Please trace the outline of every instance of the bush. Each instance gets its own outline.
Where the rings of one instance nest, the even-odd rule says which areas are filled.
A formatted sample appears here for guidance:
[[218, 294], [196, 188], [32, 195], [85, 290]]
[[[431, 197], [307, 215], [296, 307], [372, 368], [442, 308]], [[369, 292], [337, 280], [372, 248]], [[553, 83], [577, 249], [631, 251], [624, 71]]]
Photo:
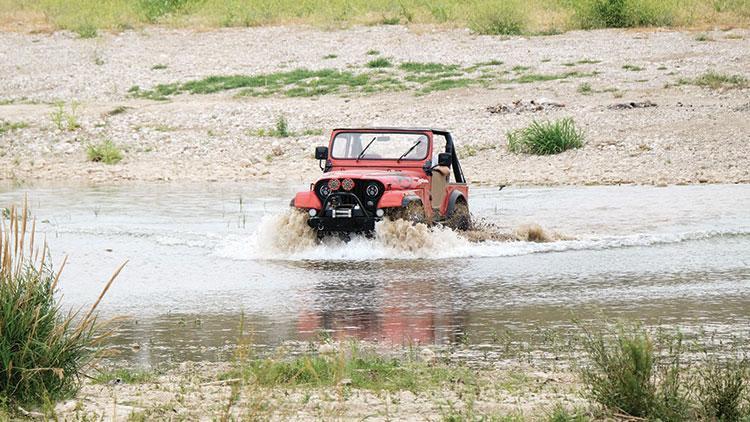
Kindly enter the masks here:
[[526, 18], [523, 3], [514, 1], [505, 1], [497, 3], [489, 3], [477, 6], [474, 10], [469, 20], [469, 25], [470, 29], [479, 34], [486, 35], [522, 35], [526, 27]]
[[54, 271], [45, 259], [49, 255], [45, 245], [40, 252], [34, 248], [34, 224], [28, 224], [28, 213], [25, 208], [20, 216], [15, 208], [10, 208], [8, 219], [0, 226], [0, 405], [4, 404], [12, 414], [16, 406], [33, 406], [68, 397], [77, 391], [80, 377], [85, 367], [96, 355], [96, 347], [101, 339], [95, 309], [117, 275], [112, 277], [95, 303], [85, 315], [72, 312], [63, 315], [55, 296], [59, 273]]
[[583, 343], [588, 359], [587, 366], [583, 366], [580, 371], [584, 384], [588, 387], [590, 397], [605, 408], [621, 412], [634, 417], [668, 421], [686, 419], [689, 408], [689, 403], [683, 391], [681, 384], [685, 366], [682, 362], [682, 340], [680, 336], [665, 339], [667, 346], [663, 348], [656, 347], [650, 334], [639, 327], [619, 328], [593, 333], [586, 329]]
[[161, 17], [165, 15], [178, 13], [195, 1], [193, 0], [139, 0], [137, 4], [140, 12], [145, 20], [150, 23], [154, 23]]
[[87, 156], [89, 161], [96, 162], [101, 162], [107, 164], [115, 164], [122, 160], [123, 155], [120, 149], [110, 140], [106, 140], [96, 145], [89, 145], [87, 148]]
[[699, 376], [696, 385], [696, 391], [703, 418], [708, 420], [723, 421], [739, 421], [750, 416], [750, 409], [744, 407], [748, 392], [747, 384], [750, 373], [747, 359], [733, 360], [719, 360], [715, 357], [705, 357], [703, 366], [698, 372]]
[[566, 118], [551, 122], [543, 122], [533, 121], [528, 127], [507, 133], [508, 149], [512, 152], [516, 152], [540, 155], [557, 154], [572, 148], [579, 148], [583, 146], [583, 134], [576, 129], [574, 122], [572, 118]]
[[584, 29], [599, 28], [617, 28], [651, 26], [668, 26], [672, 24], [675, 18], [672, 11], [679, 8], [670, 1], [650, 0], [584, 0], [574, 3], [579, 26]]

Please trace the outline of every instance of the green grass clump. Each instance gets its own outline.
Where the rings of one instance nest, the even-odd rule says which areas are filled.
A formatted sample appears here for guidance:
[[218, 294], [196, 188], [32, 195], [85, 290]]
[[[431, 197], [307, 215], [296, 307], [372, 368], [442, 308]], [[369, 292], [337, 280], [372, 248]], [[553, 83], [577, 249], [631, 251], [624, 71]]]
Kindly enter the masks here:
[[703, 420], [722, 421], [745, 421], [750, 420], [749, 386], [750, 380], [750, 364], [746, 357], [738, 359], [726, 358], [722, 359], [712, 356], [705, 356], [701, 367], [698, 371], [699, 376], [695, 386], [698, 400], [700, 416]]
[[64, 264], [56, 272], [46, 260], [49, 254], [46, 245], [40, 250], [35, 249], [34, 224], [29, 221], [29, 212], [24, 208], [20, 214], [16, 208], [10, 208], [8, 219], [0, 225], [0, 405], [5, 405], [9, 413], [14, 413], [18, 406], [33, 407], [70, 397], [77, 391], [84, 368], [96, 357], [98, 344], [101, 340], [101, 325], [97, 320], [95, 309], [118, 273], [107, 283], [99, 298], [85, 315], [77, 312], [63, 313], [56, 298], [58, 277]]
[[399, 69], [407, 72], [420, 73], [434, 73], [449, 72], [454, 71], [460, 67], [457, 65], [448, 65], [440, 63], [426, 62], [404, 62], [399, 65]]
[[280, 94], [291, 97], [305, 97], [323, 95], [344, 92], [373, 92], [389, 90], [397, 90], [401, 88], [401, 83], [393, 78], [328, 69], [317, 70], [297, 69], [291, 71], [249, 76], [245, 75], [211, 76], [201, 79], [180, 83], [160, 84], [149, 90], [144, 90], [137, 86], [130, 87], [129, 92], [132, 96], [157, 100], [164, 100], [171, 96], [184, 93], [197, 94], [210, 94], [227, 90], [242, 89], [238, 96], [268, 96], [276, 94]]
[[448, 382], [477, 383], [471, 371], [461, 367], [451, 367], [440, 365], [430, 365], [412, 358], [401, 359], [379, 355], [372, 352], [362, 351], [355, 343], [349, 349], [325, 354], [308, 354], [293, 358], [275, 358], [253, 359], [239, 362], [237, 368], [221, 376], [222, 379], [241, 378], [252, 384], [273, 388], [294, 387], [308, 387], [313, 388], [339, 386], [343, 383], [352, 388], [379, 391], [423, 391], [439, 387]]
[[168, 66], [164, 64], [156, 64], [151, 67], [151, 70], [162, 70], [167, 69]]
[[508, 148], [510, 152], [542, 155], [557, 154], [570, 149], [583, 147], [584, 138], [582, 132], [576, 129], [574, 122], [572, 118], [566, 118], [551, 122], [545, 122], [533, 121], [528, 127], [507, 133]]
[[137, 11], [146, 22], [151, 23], [156, 23], [161, 18], [167, 15], [173, 15], [183, 11], [193, 3], [197, 3], [197, 0], [133, 0], [137, 7]]
[[28, 127], [28, 123], [24, 122], [12, 122], [8, 121], [0, 120], [0, 135], [1, 135], [7, 132], [23, 129]]
[[619, 327], [615, 329], [593, 332], [586, 330], [583, 342], [588, 361], [580, 370], [581, 376], [593, 400], [605, 407], [633, 417], [666, 421], [687, 420], [691, 407], [684, 388], [686, 365], [682, 362], [683, 345], [681, 336], [661, 338], [665, 344], [656, 344], [652, 336], [640, 327]]
[[93, 25], [89, 23], [85, 23], [75, 28], [75, 32], [80, 36], [78, 37], [85, 39], [92, 38], [96, 38], [98, 34], [97, 28]]
[[572, 3], [577, 19], [577, 25], [584, 29], [601, 28], [616, 28], [662, 26], [669, 26], [674, 23], [676, 14], [685, 6], [676, 0], [579, 0]]
[[621, 67], [625, 70], [632, 71], [643, 71], [644, 69], [645, 68], [635, 65], [630, 64], [626, 64]]
[[487, 35], [520, 35], [524, 33], [527, 25], [527, 19], [523, 2], [512, 0], [497, 2], [486, 1], [476, 5], [469, 19], [469, 28], [478, 34]]
[[277, 119], [274, 128], [270, 129], [260, 129], [247, 132], [251, 135], [262, 137], [274, 137], [283, 138], [297, 136], [301, 135], [306, 136], [323, 135], [323, 129], [306, 129], [301, 132], [295, 132], [290, 130], [287, 120], [284, 115], [280, 115]]
[[86, 150], [88, 160], [94, 162], [101, 162], [107, 164], [115, 164], [121, 161], [123, 157], [122, 151], [110, 140], [106, 140], [98, 144], [89, 145]]
[[70, 105], [69, 110], [66, 109], [66, 104], [61, 101], [55, 103], [53, 112], [50, 113], [50, 117], [55, 127], [59, 130], [65, 130], [72, 131], [80, 128], [77, 112], [79, 105], [77, 102], [73, 101]]
[[593, 90], [591, 86], [589, 82], [584, 82], [579, 85], [576, 92], [586, 95], [592, 94]]
[[373, 60], [372, 60], [367, 63], [366, 66], [370, 68], [383, 68], [392, 67], [392, 63], [386, 58], [378, 58]]
[[509, 81], [509, 82], [522, 83], [528, 83], [548, 81], [564, 79], [571, 78], [580, 78], [584, 77], [595, 76], [596, 73], [587, 73], [574, 71], [560, 74], [524, 74], [520, 76]]
[[681, 84], [688, 84], [711, 88], [711, 89], [734, 88], [746, 88], [749, 86], [747, 78], [739, 75], [730, 75], [722, 74], [712, 71], [710, 71], [696, 78], [690, 79], [680, 79], [678, 83]]

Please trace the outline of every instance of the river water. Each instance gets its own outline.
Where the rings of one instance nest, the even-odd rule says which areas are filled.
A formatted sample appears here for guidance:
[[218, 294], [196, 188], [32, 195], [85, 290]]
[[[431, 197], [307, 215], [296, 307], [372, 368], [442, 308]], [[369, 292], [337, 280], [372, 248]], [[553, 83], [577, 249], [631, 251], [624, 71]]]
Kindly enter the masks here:
[[521, 241], [472, 243], [446, 229], [417, 234], [417, 245], [403, 246], [384, 236], [318, 245], [296, 239], [278, 220], [298, 186], [213, 184], [192, 186], [62, 187], [6, 188], [0, 191], [0, 207], [27, 199], [57, 263], [67, 254], [69, 259], [59, 285], [65, 308], [91, 304], [115, 268], [127, 259], [128, 263], [99, 308], [103, 317], [125, 316], [111, 341], [122, 361], [142, 365], [230, 358], [242, 324], [245, 338], [261, 349], [271, 349], [285, 342], [310, 340], [323, 335], [339, 339], [351, 337], [387, 344], [460, 345], [468, 349], [503, 349], [510, 341], [534, 349], [543, 339], [572, 332], [577, 324], [613, 319], [679, 327], [683, 331], [706, 330], [719, 337], [750, 337], [750, 185], [645, 186], [473, 189], [469, 205], [474, 216], [509, 232], [532, 222], [569, 240], [538, 243]]

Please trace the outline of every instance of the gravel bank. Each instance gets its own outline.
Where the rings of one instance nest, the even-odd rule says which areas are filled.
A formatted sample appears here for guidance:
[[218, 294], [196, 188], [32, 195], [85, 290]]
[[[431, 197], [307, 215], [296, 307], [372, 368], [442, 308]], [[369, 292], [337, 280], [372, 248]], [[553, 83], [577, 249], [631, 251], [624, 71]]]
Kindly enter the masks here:
[[[437, 31], [384, 25], [335, 31], [284, 27], [218, 30], [207, 32], [153, 28], [83, 40], [70, 33], [36, 34], [0, 33], [0, 121], [27, 123], [28, 127], [0, 131], [0, 180], [28, 183], [37, 180], [63, 180], [98, 183], [129, 181], [248, 181], [264, 178], [306, 183], [320, 171], [312, 157], [313, 146], [323, 143], [328, 130], [337, 126], [376, 125], [437, 126], [452, 129], [462, 150], [462, 163], [469, 181], [479, 184], [615, 184], [750, 183], [750, 89], [712, 89], [690, 85], [674, 85], [682, 78], [694, 78], [709, 70], [750, 78], [750, 30], [709, 31], [709, 41], [697, 41], [695, 32], [603, 30], [534, 38], [477, 36], [463, 30]], [[147, 90], [156, 84], [186, 81], [211, 75], [258, 74], [301, 68], [363, 71], [373, 49], [394, 63], [409, 61], [452, 63], [464, 66], [497, 59], [511, 76], [516, 66], [528, 67], [525, 73], [554, 74], [577, 71], [596, 75], [539, 82], [494, 84], [415, 95], [413, 91], [292, 98], [282, 96], [237, 98], [231, 90], [209, 95], [182, 94], [160, 102], [129, 97], [128, 89], [135, 84]], [[537, 119], [548, 119], [572, 116], [585, 131], [587, 142], [584, 148], [549, 157], [510, 154], [505, 147], [505, 133]], [[114, 166], [86, 161], [86, 146], [109, 138], [124, 149], [124, 159]], [[493, 114], [488, 108], [542, 98], [561, 103], [565, 107]], [[293, 131], [318, 130], [325, 134], [276, 138], [256, 136], [257, 130], [271, 128], [282, 113]], [[79, 103], [75, 113], [79, 129], [59, 130], [50, 116], [56, 101], [65, 101], [68, 114], [74, 101]], [[627, 109], [611, 108], [618, 103], [653, 101], [655, 107]], [[579, 92], [582, 82], [590, 85], [591, 93]], [[627, 63], [644, 70], [623, 69]]]
[[581, 387], [574, 374], [526, 368], [511, 370], [485, 370], [478, 373], [477, 385], [465, 385], [461, 383], [448, 383], [435, 389], [413, 392], [407, 390], [379, 391], [350, 388], [345, 381], [342, 385], [327, 388], [282, 386], [276, 388], [262, 387], [233, 378], [222, 381], [221, 373], [231, 369], [231, 363], [186, 362], [147, 381], [129, 384], [118, 379], [102, 384], [85, 382], [78, 398], [58, 404], [54, 414], [61, 420], [227, 420], [408, 420], [436, 421], [452, 418], [463, 419], [499, 419], [503, 417], [536, 420], [546, 419], [558, 406], [572, 412], [586, 410], [588, 402], [582, 398]]

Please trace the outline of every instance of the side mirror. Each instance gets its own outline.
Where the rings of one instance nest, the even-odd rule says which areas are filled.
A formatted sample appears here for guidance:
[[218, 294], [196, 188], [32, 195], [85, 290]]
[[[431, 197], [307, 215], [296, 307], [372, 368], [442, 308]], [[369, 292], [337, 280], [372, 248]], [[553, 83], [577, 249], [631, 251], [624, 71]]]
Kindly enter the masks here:
[[438, 156], [438, 166], [450, 167], [452, 162], [452, 155], [449, 153], [439, 153]]
[[328, 147], [324, 146], [317, 146], [315, 150], [315, 158], [318, 160], [326, 160], [328, 157]]

